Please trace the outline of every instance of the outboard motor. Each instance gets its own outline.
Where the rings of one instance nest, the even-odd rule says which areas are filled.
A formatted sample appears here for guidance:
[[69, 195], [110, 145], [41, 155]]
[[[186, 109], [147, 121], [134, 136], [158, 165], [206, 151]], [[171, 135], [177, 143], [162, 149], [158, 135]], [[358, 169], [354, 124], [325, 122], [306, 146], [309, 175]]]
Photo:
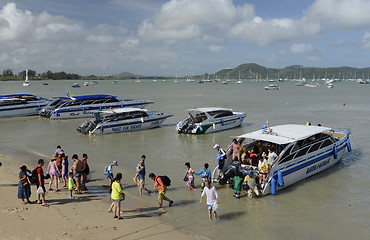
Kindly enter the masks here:
[[94, 122], [90, 120], [91, 121], [85, 121], [81, 126], [77, 128], [77, 131], [83, 134], [88, 134], [90, 130], [94, 129], [96, 126]]
[[234, 162], [230, 164], [227, 169], [223, 174], [223, 178], [220, 179], [219, 182], [222, 185], [226, 184], [228, 181], [229, 180], [235, 176], [239, 175], [240, 170], [240, 166], [241, 166], [239, 162]]

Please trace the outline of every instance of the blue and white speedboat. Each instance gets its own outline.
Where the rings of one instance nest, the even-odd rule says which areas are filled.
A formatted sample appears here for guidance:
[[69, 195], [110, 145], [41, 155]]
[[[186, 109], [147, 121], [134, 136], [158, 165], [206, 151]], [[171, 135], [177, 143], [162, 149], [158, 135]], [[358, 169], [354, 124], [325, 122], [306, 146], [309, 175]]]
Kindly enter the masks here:
[[95, 135], [134, 131], [148, 129], [157, 127], [169, 117], [173, 115], [162, 113], [150, 112], [145, 109], [133, 108], [122, 108], [120, 109], [108, 110], [95, 113], [95, 118], [84, 122], [81, 126], [77, 128], [77, 131], [84, 134], [97, 134]]
[[50, 103], [50, 100], [40, 97], [35, 96], [31, 94], [13, 94], [9, 95], [0, 95], [0, 118], [7, 117], [14, 117], [25, 116], [38, 115], [39, 110], [43, 107]]
[[52, 119], [61, 119], [80, 118], [93, 117], [95, 112], [97, 112], [109, 109], [116, 109], [128, 107], [144, 108], [147, 105], [153, 103], [153, 101], [145, 100], [131, 100], [118, 100], [115, 96], [109, 95], [100, 94], [96, 95], [87, 95], [68, 97], [59, 97], [55, 98], [52, 102], [40, 110], [39, 115]]
[[189, 116], [185, 119], [181, 121], [176, 125], [176, 129], [178, 133], [193, 134], [201, 134], [215, 132], [229, 129], [237, 127], [242, 124], [243, 120], [247, 115], [245, 112], [234, 112], [230, 109], [215, 107], [210, 107], [208, 108], [196, 108], [187, 110]]
[[[274, 194], [278, 191], [306, 178], [325, 170], [334, 165], [341, 159], [346, 150], [351, 151], [351, 147], [349, 138], [350, 134], [349, 130], [336, 130], [326, 127], [288, 124], [271, 127], [242, 135], [235, 137], [238, 141], [247, 151], [258, 148], [262, 148], [263, 152], [267, 152], [267, 146], [273, 147], [277, 150], [278, 158], [267, 175], [267, 181], [262, 187], [262, 195], [270, 194]], [[226, 161], [223, 171], [225, 173], [234, 164], [230, 155]], [[240, 165], [240, 169], [253, 169], [248, 165]]]

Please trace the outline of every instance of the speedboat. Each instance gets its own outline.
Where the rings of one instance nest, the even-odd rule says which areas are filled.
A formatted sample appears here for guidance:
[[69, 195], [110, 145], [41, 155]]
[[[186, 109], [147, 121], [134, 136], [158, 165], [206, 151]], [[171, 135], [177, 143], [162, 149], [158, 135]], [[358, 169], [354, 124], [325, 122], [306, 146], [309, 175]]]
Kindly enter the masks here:
[[95, 118], [84, 122], [81, 126], [77, 128], [77, 131], [83, 134], [95, 134], [97, 135], [140, 130], [148, 129], [157, 127], [169, 117], [173, 115], [162, 113], [150, 112], [145, 109], [133, 108], [120, 108], [122, 109], [107, 110], [94, 113]]
[[320, 84], [316, 83], [309, 83], [304, 85], [307, 87], [321, 87]]
[[[337, 130], [327, 127], [289, 124], [271, 127], [265, 126], [260, 130], [235, 137], [247, 152], [253, 149], [259, 148], [266, 153], [269, 145], [277, 151], [277, 159], [266, 176], [267, 181], [263, 185], [261, 191], [263, 195], [272, 194], [306, 178], [323, 171], [335, 165], [343, 156], [346, 148], [351, 153], [350, 135], [350, 131], [345, 129], [339, 129]], [[237, 163], [232, 163], [232, 156], [228, 156], [223, 169], [224, 177], [223, 181], [219, 180], [220, 184], [229, 181], [231, 169], [239, 169], [239, 172], [248, 171], [256, 168], [256, 166], [244, 165]], [[238, 174], [236, 171], [233, 175]]]
[[93, 117], [95, 112], [96, 112], [108, 109], [114, 109], [128, 107], [133, 107], [142, 108], [149, 104], [153, 103], [153, 101], [145, 100], [137, 99], [139, 100], [120, 100], [116, 98], [116, 96], [100, 94], [96, 95], [87, 95], [67, 97], [59, 97], [55, 98], [52, 102], [40, 110], [39, 114], [43, 117], [46, 117], [52, 119], [67, 119], [74, 118]]
[[39, 110], [51, 101], [45, 98], [39, 97], [29, 94], [12, 94], [10, 95], [0, 95], [0, 117], [14, 117], [25, 116], [38, 115]]
[[81, 87], [79, 83], [73, 83], [71, 87], [76, 88], [77, 88]]
[[190, 116], [176, 124], [176, 129], [178, 133], [195, 134], [201, 134], [215, 132], [229, 129], [234, 128], [240, 126], [244, 118], [248, 115], [244, 112], [234, 112], [230, 109], [214, 107], [208, 108], [196, 108], [186, 110]]
[[279, 90], [280, 88], [278, 85], [274, 84], [269, 84], [269, 85], [264, 87], [266, 91], [267, 90]]

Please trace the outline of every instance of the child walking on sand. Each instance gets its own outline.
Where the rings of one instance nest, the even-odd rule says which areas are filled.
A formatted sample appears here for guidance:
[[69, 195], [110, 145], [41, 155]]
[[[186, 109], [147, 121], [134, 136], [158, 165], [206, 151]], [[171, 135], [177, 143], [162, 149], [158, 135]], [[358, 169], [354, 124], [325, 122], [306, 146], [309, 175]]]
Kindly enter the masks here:
[[118, 218], [119, 220], [124, 219], [120, 216], [121, 212], [121, 201], [124, 200], [124, 196], [123, 189], [121, 185], [122, 174], [118, 172], [112, 184], [112, 188], [111, 197], [113, 201], [114, 205], [113, 210], [114, 214], [114, 218]]
[[74, 197], [72, 195], [73, 191], [75, 188], [73, 177], [73, 173], [71, 172], [69, 172], [68, 177], [69, 175], [68, 180], [68, 185], [69, 197], [70, 199], [74, 199]]
[[205, 194], [207, 197], [207, 206], [209, 214], [209, 219], [212, 220], [212, 211], [214, 214], [214, 218], [217, 219], [217, 214], [216, 212], [218, 208], [219, 201], [217, 192], [215, 187], [211, 185], [211, 181], [209, 180], [208, 179], [205, 183], [206, 185], [203, 192], [202, 192], [200, 200], [200, 205], [201, 205], [203, 197]]

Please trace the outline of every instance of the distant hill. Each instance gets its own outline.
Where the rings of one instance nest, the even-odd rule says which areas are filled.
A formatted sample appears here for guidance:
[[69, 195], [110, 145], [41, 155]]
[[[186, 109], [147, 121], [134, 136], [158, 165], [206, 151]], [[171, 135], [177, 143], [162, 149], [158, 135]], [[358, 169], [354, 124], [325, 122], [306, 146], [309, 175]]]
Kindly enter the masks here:
[[365, 79], [369, 78], [370, 74], [370, 68], [364, 68], [338, 67], [323, 68], [311, 67], [304, 67], [300, 65], [294, 65], [286, 67], [282, 69], [274, 68], [267, 68], [263, 66], [259, 65], [255, 63], [248, 63], [246, 64], [242, 64], [232, 69], [225, 69], [221, 70], [216, 73], [217, 78], [234, 79], [239, 79], [239, 77], [245, 79], [275, 79], [280, 78], [297, 79], [301, 78], [312, 79], [312, 78], [319, 79], [323, 78], [348, 79], [361, 78]]
[[128, 72], [124, 72], [114, 75], [111, 76], [115, 77], [123, 77], [121, 78], [133, 77], [131, 78], [142, 77], [139, 75]]

